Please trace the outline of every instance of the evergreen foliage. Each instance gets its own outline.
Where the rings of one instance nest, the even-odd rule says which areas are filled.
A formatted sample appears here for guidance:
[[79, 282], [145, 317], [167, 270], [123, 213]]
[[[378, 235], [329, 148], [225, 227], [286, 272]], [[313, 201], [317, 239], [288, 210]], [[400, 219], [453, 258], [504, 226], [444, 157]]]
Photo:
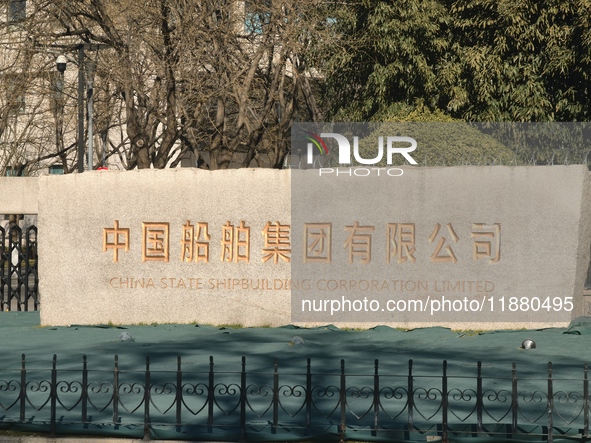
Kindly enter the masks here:
[[[440, 121], [451, 120], [471, 122], [578, 122], [591, 120], [591, 0], [527, 0], [516, 2], [512, 0], [353, 0], [334, 3], [334, 32], [341, 35], [341, 44], [327, 49], [327, 57], [322, 68], [326, 79], [323, 94], [328, 119], [339, 121]], [[507, 144], [519, 157], [519, 162], [547, 164], [555, 161], [586, 161], [589, 152], [587, 138], [572, 134], [565, 136], [567, 129], [534, 135], [535, 143], [524, 143], [525, 135], [516, 135], [514, 126], [510, 131], [514, 135], [492, 134], [503, 143], [492, 143], [493, 157], [505, 158]], [[468, 156], [470, 141], [462, 137], [467, 144], [459, 150]], [[484, 147], [479, 155], [485, 159], [489, 154]]]
[[341, 45], [334, 46], [322, 68], [326, 76], [325, 98], [330, 105], [330, 117], [337, 120], [370, 121], [377, 119], [394, 103], [425, 106], [434, 111], [439, 109], [452, 117], [470, 121], [588, 121], [590, 116], [589, 106], [591, 90], [591, 0], [566, 1], [562, 0], [521, 1], [503, 0], [411, 0], [407, 1], [363, 0], [339, 2], [333, 11], [335, 31], [343, 36]]

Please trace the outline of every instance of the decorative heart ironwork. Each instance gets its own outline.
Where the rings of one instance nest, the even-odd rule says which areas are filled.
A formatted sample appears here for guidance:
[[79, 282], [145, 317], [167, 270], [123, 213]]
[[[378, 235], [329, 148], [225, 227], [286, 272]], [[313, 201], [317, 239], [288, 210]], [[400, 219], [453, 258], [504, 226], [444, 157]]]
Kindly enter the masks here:
[[[290, 385], [284, 385], [279, 387], [278, 391], [279, 405], [280, 409], [284, 411], [290, 418], [296, 417], [302, 410], [306, 405], [306, 388], [301, 385], [288, 386]], [[301, 398], [302, 402], [293, 414], [292, 414], [281, 400], [285, 398]]]
[[[249, 385], [247, 388], [246, 403], [248, 407], [258, 418], [262, 418], [273, 406], [273, 390], [271, 386], [267, 385]], [[266, 406], [261, 414], [259, 408], [258, 412], [255, 408], [255, 403], [262, 403]], [[268, 399], [268, 402], [262, 402], [262, 399]]]
[[[519, 413], [529, 424], [537, 424], [539, 420], [547, 414], [547, 393], [537, 390], [532, 392], [527, 391], [519, 393]], [[535, 415], [534, 407], [532, 406], [537, 404], [539, 407], [535, 409], [542, 410], [542, 411], [539, 415]], [[530, 417], [536, 417], [532, 420]]]
[[[462, 390], [455, 388], [448, 391], [448, 409], [451, 414], [457, 418], [460, 422], [464, 422], [470, 418], [476, 411], [476, 393], [473, 389]], [[472, 403], [473, 401], [473, 406], [466, 412], [462, 415], [460, 415], [459, 411], [462, 407]]]
[[[37, 411], [39, 411], [45, 407], [49, 402], [51, 398], [51, 385], [49, 381], [45, 380], [38, 382], [27, 382], [26, 387], [27, 394], [26, 398], [31, 407]], [[40, 393], [47, 393], [47, 397], [43, 403], [38, 407], [33, 404], [29, 395], [28, 396], [28, 392], [37, 394]], [[38, 395], [34, 396], [38, 398]]]
[[[554, 413], [564, 422], [560, 424], [566, 426], [573, 424], [582, 414], [584, 410], [584, 399], [581, 393], [573, 392], [557, 391], [554, 395]], [[569, 416], [570, 418], [565, 418], [566, 412], [570, 412]]]
[[418, 413], [421, 417], [427, 421], [429, 421], [441, 412], [442, 406], [442, 394], [440, 389], [436, 388], [424, 389], [426, 388], [419, 388], [414, 390], [414, 411]]
[[[81, 403], [82, 397], [82, 384], [77, 381], [71, 382], [61, 381], [57, 383], [56, 390], [57, 394], [56, 399], [59, 404], [67, 411], [71, 411], [77, 406]], [[76, 396], [75, 397], [75, 402], [69, 406], [67, 404], [66, 398], [72, 395]]]
[[[88, 402], [97, 412], [102, 412], [108, 408], [112, 404], [113, 398], [113, 384], [106, 382], [102, 382], [100, 383], [89, 383], [88, 388]], [[103, 406], [99, 406], [98, 401], [101, 398], [106, 398], [106, 401]]]
[[[488, 389], [483, 391], [482, 397], [483, 403], [483, 413], [490, 417], [495, 423], [502, 423], [511, 412], [512, 410], [511, 392], [507, 390], [501, 390], [497, 391]], [[495, 412], [500, 410], [500, 414]], [[506, 404], [505, 408], [501, 407]]]
[[[349, 387], [346, 392], [347, 403], [348, 409], [353, 416], [359, 420], [365, 417], [369, 412], [373, 410], [374, 404], [373, 398], [374, 392], [372, 388], [365, 387], [361, 388], [353, 387]], [[360, 400], [369, 400], [369, 407], [362, 413], [358, 413], [353, 409], [352, 405], [354, 404], [357, 406], [360, 402]], [[350, 397], [352, 401], [348, 401]]]
[[[391, 420], [395, 420], [401, 416], [407, 410], [408, 404], [408, 390], [403, 387], [398, 387], [394, 388], [390, 387], [385, 387], [380, 390], [380, 408]], [[402, 407], [397, 414], [394, 415], [388, 411], [392, 409], [389, 407], [393, 404], [401, 404], [402, 402]]]
[[183, 396], [182, 397], [182, 402], [185, 407], [192, 415], [196, 416], [208, 405], [208, 386], [203, 383], [193, 384], [186, 383], [182, 387]]
[[0, 401], [0, 407], [4, 411], [8, 411], [19, 402], [20, 398], [20, 387], [21, 387], [20, 383], [14, 380], [8, 381], [0, 380], [0, 391], [4, 399], [4, 393], [12, 392], [16, 394], [16, 399], [11, 403], [7, 407], [5, 403]]
[[[332, 417], [335, 411], [339, 408], [340, 402], [339, 388], [333, 385], [328, 386], [324, 387], [317, 386], [312, 389], [311, 397], [312, 399], [312, 405], [313, 409], [317, 411], [321, 416], [328, 419]], [[325, 400], [336, 398], [336, 403], [329, 413], [325, 414], [322, 409], [324, 409], [323, 404], [328, 402]]]
[[[135, 413], [144, 403], [144, 390], [145, 388], [143, 383], [139, 382], [135, 383], [123, 383], [119, 385], [119, 403], [127, 413], [131, 414]], [[124, 398], [129, 398], [130, 402], [133, 396], [140, 397], [140, 401], [135, 404], [133, 408], [129, 407], [130, 403], [126, 400], [124, 402]]]
[[[150, 395], [150, 404], [159, 412], [165, 416], [176, 403], [176, 385], [173, 383], [166, 383], [162, 385], [153, 384], [151, 388]], [[161, 408], [160, 405], [163, 403], [168, 406], [165, 408]], [[172, 396], [172, 401], [166, 402], [166, 398], [170, 398]]]
[[[218, 408], [225, 416], [229, 416], [239, 407], [240, 403], [240, 386], [236, 384], [232, 384], [226, 385], [222, 384], [218, 384], [214, 386], [214, 403]], [[220, 401], [222, 398], [226, 400], [232, 400], [233, 398], [237, 398], [235, 404], [231, 408], [227, 407], [223, 407]]]

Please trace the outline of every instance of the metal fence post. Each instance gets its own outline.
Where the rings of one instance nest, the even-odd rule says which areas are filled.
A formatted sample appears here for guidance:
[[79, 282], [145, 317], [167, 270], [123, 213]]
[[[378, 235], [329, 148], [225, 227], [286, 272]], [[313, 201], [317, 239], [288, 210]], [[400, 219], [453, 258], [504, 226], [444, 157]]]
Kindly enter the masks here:
[[26, 361], [25, 354], [22, 354], [21, 359], [20, 383], [19, 404], [20, 410], [19, 419], [21, 423], [25, 421], [26, 413], [25, 415], [26, 405], [26, 384], [27, 386], [26, 377]]
[[56, 409], [57, 401], [56, 403], [57, 395], [57, 357], [54, 353], [52, 363], [51, 377], [50, 392], [50, 435], [55, 437], [56, 431]]
[[209, 359], [210, 360], [209, 367], [208, 393], [208, 400], [207, 398], [208, 406], [208, 422], [209, 432], [212, 432], [213, 421], [213, 417], [214, 401], [215, 401], [214, 394], [215, 385], [214, 384], [214, 363], [213, 356], [210, 356]]
[[414, 360], [410, 359], [408, 365], [407, 395], [408, 415], [408, 430], [410, 431], [413, 429], [414, 425], [413, 411], [414, 407], [414, 391], [413, 368], [413, 361]]
[[81, 410], [82, 419], [85, 429], [88, 425], [87, 411], [88, 401], [88, 377], [87, 360], [87, 356], [83, 355], [82, 383], [81, 404], [82, 412]]
[[278, 361], [276, 357], [274, 361], [273, 386], [273, 408], [272, 429], [272, 433], [275, 434], [277, 429], [278, 423], [279, 396], [279, 384], [278, 365]]
[[447, 368], [447, 362], [446, 360], [443, 361], [442, 378], [442, 443], [448, 443], [448, 391]]
[[373, 397], [374, 415], [374, 422], [373, 426], [374, 428], [372, 434], [374, 437], [377, 433], [379, 426], [379, 420], [380, 398], [380, 392], [379, 369], [379, 363], [378, 359], [375, 359], [374, 364], [374, 390], [373, 388], [374, 393]]
[[[9, 263], [8, 268], [9, 270], [7, 278], [8, 286], [8, 302], [9, 310], [13, 298], [16, 299], [18, 312], [22, 310], [22, 302], [20, 292], [22, 281], [21, 271], [22, 249], [21, 245], [22, 241], [22, 231], [17, 224], [9, 229], [9, 244], [8, 257]], [[16, 279], [16, 286], [14, 286], [12, 281], [14, 275]], [[13, 257], [16, 252], [16, 263], [13, 263]]]
[[176, 389], [176, 396], [175, 400], [176, 406], [176, 420], [177, 432], [180, 432], [180, 428], [182, 424], [182, 414], [181, 416], [182, 411], [183, 393], [183, 382], [181, 362], [181, 356], [177, 356], [177, 366]]
[[311, 358], [307, 358], [306, 373], [306, 383], [305, 394], [306, 424], [306, 428], [311, 428], [311, 420], [312, 398], [312, 385], [311, 362]]
[[586, 362], [584, 365], [583, 396], [584, 418], [584, 428], [583, 437], [588, 437], [589, 433], [589, 395], [588, 372], [588, 365]]
[[113, 396], [112, 400], [113, 404], [113, 422], [116, 426], [119, 421], [118, 413], [119, 395], [119, 368], [118, 355], [115, 355], [114, 360], [113, 384]]
[[341, 359], [340, 384], [340, 421], [339, 432], [341, 441], [345, 441], [346, 427], [346, 405], [347, 401], [346, 390], [345, 360]]
[[[34, 310], [37, 311], [39, 306], [38, 289], [39, 282], [38, 271], [38, 260], [37, 249], [38, 231], [36, 226], [30, 226], [26, 232], [25, 268], [25, 276], [24, 280], [25, 294], [25, 310], [28, 311], [29, 298], [33, 298], [34, 306]], [[29, 279], [32, 275], [33, 279], [32, 286], [31, 288], [29, 284]], [[34, 240], [30, 239], [34, 236]]]
[[145, 383], [144, 384], [144, 440], [149, 439], [150, 427], [150, 405], [151, 397], [150, 399], [151, 389], [150, 364], [150, 357], [146, 355]]
[[246, 382], [246, 370], [245, 366], [246, 364], [246, 357], [242, 355], [242, 365], [240, 381], [240, 441], [246, 441], [246, 391], [247, 387]]
[[514, 361], [512, 364], [512, 400], [511, 404], [512, 416], [512, 421], [511, 432], [514, 437], [517, 434], [518, 420], [517, 421], [518, 411], [518, 400], [517, 383], [517, 379], [516, 364]]
[[[29, 285], [29, 276], [31, 272], [30, 259], [29, 255], [30, 247], [30, 229], [27, 229], [25, 235], [25, 248], [22, 252], [25, 267], [23, 279], [22, 283], [24, 288], [23, 309], [24, 311], [28, 311], [28, 302], [30, 294]], [[19, 293], [21, 292], [19, 286]]]
[[554, 402], [553, 395], [552, 364], [550, 361], [548, 364], [548, 391], [547, 398], [548, 404], [547, 402], [548, 424], [548, 434], [547, 439], [548, 443], [552, 443], [553, 439], [553, 416]]
[[483, 408], [483, 399], [482, 376], [482, 362], [478, 360], [477, 365], [477, 388], [476, 399], [477, 405], [476, 403], [477, 421], [477, 433], [480, 434], [483, 432], [482, 422]]

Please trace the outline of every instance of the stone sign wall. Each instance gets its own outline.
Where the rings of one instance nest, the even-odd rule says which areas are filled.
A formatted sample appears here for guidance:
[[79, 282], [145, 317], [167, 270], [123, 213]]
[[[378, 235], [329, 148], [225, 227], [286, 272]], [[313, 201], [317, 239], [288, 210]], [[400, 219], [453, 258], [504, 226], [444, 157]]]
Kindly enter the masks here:
[[568, 324], [570, 320], [584, 313], [582, 291], [589, 262], [590, 224], [588, 172], [585, 167], [482, 167], [404, 168], [395, 174], [384, 167], [378, 177], [376, 168], [327, 168], [313, 173], [296, 171], [292, 176], [292, 230], [294, 243], [304, 238], [305, 258], [292, 264], [292, 320], [351, 324], [365, 322], [411, 327], [438, 325], [475, 329], [517, 328]]
[[314, 325], [332, 323], [340, 326], [369, 327], [379, 324], [407, 327], [438, 324], [451, 327], [486, 329], [563, 325], [586, 312], [582, 296], [591, 242], [591, 213], [589, 209], [589, 174], [585, 166], [554, 166], [550, 167], [512, 167], [402, 168], [400, 174], [383, 174], [372, 181], [352, 170], [277, 171], [244, 169], [213, 172], [191, 169], [95, 172], [39, 178], [39, 203], [41, 324], [46, 325], [94, 324], [183, 323], [238, 324], [246, 326]]
[[39, 229], [44, 234], [40, 252], [40, 265], [42, 306], [41, 322], [50, 325], [108, 323], [198, 323], [259, 325], [284, 324], [290, 321], [289, 261], [266, 259], [273, 251], [273, 245], [265, 245], [264, 231], [271, 232], [277, 223], [290, 225], [290, 174], [269, 170], [232, 170], [213, 173], [192, 169], [120, 172], [96, 172], [41, 179]]

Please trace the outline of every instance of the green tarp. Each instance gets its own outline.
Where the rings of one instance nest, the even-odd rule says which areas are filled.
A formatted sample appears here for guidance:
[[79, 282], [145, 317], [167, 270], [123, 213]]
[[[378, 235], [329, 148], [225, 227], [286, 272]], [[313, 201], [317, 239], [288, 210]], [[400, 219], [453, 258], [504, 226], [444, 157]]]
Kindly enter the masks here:
[[[547, 432], [550, 423], [556, 440], [562, 437], [579, 438], [585, 427], [585, 366], [591, 347], [591, 323], [581, 318], [565, 328], [484, 332], [466, 332], [437, 327], [405, 331], [382, 326], [367, 330], [341, 330], [331, 325], [307, 330], [288, 325], [281, 328], [241, 328], [200, 325], [179, 325], [39, 327], [39, 313], [0, 313], [0, 429], [50, 431], [51, 407], [50, 398], [53, 356], [56, 355], [56, 433], [116, 436], [229, 441], [239, 439], [267, 441], [350, 439], [372, 441], [424, 441], [429, 436], [441, 436], [443, 417], [444, 360], [446, 361], [447, 419], [450, 438], [506, 439], [512, 431], [512, 391], [517, 392], [517, 423], [521, 430], [512, 439], [534, 441]], [[89, 403], [86, 422], [82, 423], [81, 396], [83, 358], [87, 358]], [[25, 420], [21, 420], [20, 381], [24, 371], [27, 375]], [[149, 424], [144, 424], [146, 368], [150, 378]], [[119, 403], [115, 412], [112, 398], [115, 372], [117, 372]], [[526, 338], [536, 342], [535, 350], [520, 348]], [[247, 387], [244, 408], [241, 412], [241, 384]], [[207, 395], [210, 386], [215, 386], [211, 411]], [[346, 392], [344, 410], [338, 394], [344, 385]], [[306, 404], [306, 382], [312, 390]], [[481, 361], [481, 378], [479, 382], [477, 362]], [[409, 409], [409, 380], [413, 393]], [[273, 404], [274, 382], [278, 398]], [[477, 428], [479, 417], [483, 428]]]

